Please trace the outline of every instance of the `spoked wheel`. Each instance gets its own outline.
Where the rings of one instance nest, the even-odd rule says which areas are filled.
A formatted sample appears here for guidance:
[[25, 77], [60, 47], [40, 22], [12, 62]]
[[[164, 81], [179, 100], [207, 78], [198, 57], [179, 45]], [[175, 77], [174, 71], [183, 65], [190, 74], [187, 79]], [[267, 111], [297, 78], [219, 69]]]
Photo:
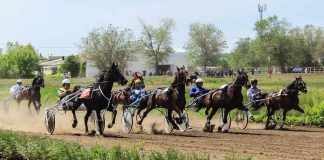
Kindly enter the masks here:
[[230, 113], [228, 113], [227, 118], [227, 122], [228, 123], [224, 124], [223, 123], [224, 112], [223, 109], [219, 119], [219, 125], [222, 126], [223, 126], [222, 129], [222, 131], [228, 131], [230, 128], [231, 124], [231, 120]]
[[132, 129], [133, 125], [133, 119], [131, 111], [128, 107], [122, 107], [124, 108], [123, 111], [121, 122], [122, 124], [122, 129], [125, 133], [129, 133]]
[[184, 113], [181, 115], [181, 124], [177, 124], [179, 128], [179, 130], [183, 132], [186, 131], [187, 127], [188, 127], [189, 121], [188, 114], [186, 112], [182, 112]]
[[168, 118], [169, 117], [165, 116], [164, 121], [164, 129], [166, 133], [171, 133], [173, 130], [173, 126], [171, 122]]
[[[105, 129], [105, 113], [104, 112], [100, 112], [100, 115], [102, 120], [101, 129], [103, 133]], [[95, 124], [95, 126], [98, 132], [101, 133], [100, 130], [99, 125], [97, 121], [97, 115], [94, 111], [93, 113], [95, 116], [94, 120]]]
[[236, 113], [235, 117], [235, 121], [239, 129], [243, 130], [247, 127], [248, 123], [248, 117], [247, 112], [246, 112], [242, 110], [237, 110]]
[[45, 116], [45, 126], [47, 134], [52, 134], [54, 132], [55, 126], [55, 114], [51, 111], [46, 111]]

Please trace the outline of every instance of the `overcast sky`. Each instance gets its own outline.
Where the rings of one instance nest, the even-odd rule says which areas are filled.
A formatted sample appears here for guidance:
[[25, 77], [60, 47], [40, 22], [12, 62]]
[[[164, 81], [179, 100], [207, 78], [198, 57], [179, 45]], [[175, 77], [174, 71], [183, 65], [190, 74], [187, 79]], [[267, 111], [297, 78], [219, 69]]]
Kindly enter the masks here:
[[173, 46], [177, 51], [181, 51], [185, 42], [188, 40], [188, 32], [190, 23], [197, 22], [215, 24], [219, 29], [223, 31], [228, 45], [227, 51], [232, 50], [239, 37], [254, 37], [253, 27], [255, 22], [259, 17], [257, 6], [258, 3], [267, 4], [267, 9], [264, 13], [264, 17], [275, 15], [284, 18], [294, 26], [298, 26], [302, 27], [306, 24], [312, 24], [318, 26], [324, 26], [324, 1], [320, 0], [212, 0], [110, 0], [0, 0], [0, 48], [5, 48], [7, 41], [17, 41], [24, 44], [28, 43], [32, 43], [39, 52], [46, 56], [50, 54], [61, 55], [75, 54], [79, 52], [76, 44], [80, 44], [80, 39], [86, 36], [92, 28], [106, 26], [110, 24], [127, 27], [134, 30], [136, 36], [140, 36], [140, 29], [139, 18], [141, 18], [148, 24], [157, 25], [160, 19], [165, 17], [172, 18], [176, 21], [176, 27], [173, 33]]

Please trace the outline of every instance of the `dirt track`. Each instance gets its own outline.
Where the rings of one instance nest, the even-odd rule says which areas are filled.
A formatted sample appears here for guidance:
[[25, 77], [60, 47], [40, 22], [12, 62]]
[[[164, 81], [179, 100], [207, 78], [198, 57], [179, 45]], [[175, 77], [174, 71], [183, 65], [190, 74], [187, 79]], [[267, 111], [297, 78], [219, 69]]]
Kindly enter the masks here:
[[[192, 130], [184, 132], [175, 131], [170, 134], [161, 133], [155, 134], [150, 133], [152, 123], [160, 124], [155, 127], [159, 130], [163, 130], [163, 116], [156, 114], [151, 115], [144, 122], [144, 133], [139, 133], [139, 128], [134, 128], [131, 134], [126, 134], [121, 131], [120, 123], [120, 117], [117, 117], [117, 123], [114, 128], [105, 130], [105, 137], [98, 137], [100, 136], [91, 137], [83, 134], [83, 118], [81, 118], [84, 113], [79, 113], [79, 126], [75, 129], [71, 129], [71, 116], [69, 113], [65, 115], [60, 113], [56, 117], [56, 127], [53, 135], [49, 137], [59, 139], [63, 139], [74, 142], [78, 142], [86, 146], [91, 146], [95, 144], [102, 144], [110, 146], [119, 144], [124, 146], [141, 145], [147, 150], [155, 149], [160, 150], [171, 146], [182, 152], [195, 152], [202, 155], [209, 154], [211, 159], [218, 159], [233, 154], [243, 156], [251, 156], [255, 159], [324, 159], [324, 128], [294, 127], [286, 127], [286, 130], [263, 130], [264, 125], [255, 123], [249, 124], [248, 128], [244, 131], [236, 129], [234, 123], [229, 133], [203, 133], [201, 128], [205, 122], [200, 119], [191, 119]], [[46, 135], [44, 127], [43, 114], [39, 116], [34, 115], [30, 116], [27, 111], [12, 109], [8, 117], [1, 113], [0, 120], [0, 128], [28, 132], [31, 134], [42, 135]], [[110, 121], [110, 115], [106, 113], [106, 121]], [[90, 129], [93, 128], [93, 124], [89, 123]], [[217, 118], [213, 120], [216, 122]]]

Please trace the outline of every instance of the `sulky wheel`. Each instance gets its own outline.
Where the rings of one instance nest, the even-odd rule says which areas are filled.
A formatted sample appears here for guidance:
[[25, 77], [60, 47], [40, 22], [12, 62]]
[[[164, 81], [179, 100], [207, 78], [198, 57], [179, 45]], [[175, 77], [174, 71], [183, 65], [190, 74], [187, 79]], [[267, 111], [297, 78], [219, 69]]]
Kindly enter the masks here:
[[54, 132], [55, 126], [55, 114], [51, 111], [46, 111], [45, 116], [45, 126], [47, 134], [52, 134]]
[[165, 116], [164, 121], [164, 129], [166, 133], [171, 133], [173, 130], [173, 126], [171, 122], [168, 118], [169, 117]]
[[133, 124], [133, 119], [130, 109], [127, 107], [122, 107], [124, 108], [121, 121], [122, 127], [123, 132], [128, 133], [132, 130]]
[[242, 110], [237, 110], [235, 116], [235, 121], [239, 129], [243, 130], [247, 127], [248, 123], [248, 117], [247, 112], [246, 112]]
[[186, 131], [187, 127], [188, 127], [189, 121], [188, 114], [185, 112], [183, 112], [182, 116], [181, 114], [181, 118], [182, 122], [181, 120], [182, 123], [181, 124], [177, 124], [179, 128], [179, 130], [183, 132]]
[[222, 126], [223, 126], [222, 129], [222, 131], [229, 131], [231, 124], [231, 120], [230, 113], [228, 113], [227, 118], [227, 123], [225, 124], [223, 124], [223, 120], [224, 112], [223, 109], [219, 119], [219, 125]]

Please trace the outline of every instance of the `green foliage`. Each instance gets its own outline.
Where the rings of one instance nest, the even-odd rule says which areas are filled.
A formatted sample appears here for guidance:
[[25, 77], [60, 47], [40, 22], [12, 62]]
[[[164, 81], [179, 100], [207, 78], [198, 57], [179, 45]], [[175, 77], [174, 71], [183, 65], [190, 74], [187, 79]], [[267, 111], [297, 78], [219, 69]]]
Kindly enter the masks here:
[[302, 67], [313, 66], [319, 57], [324, 56], [324, 53], [322, 49], [324, 46], [324, 29], [310, 25], [307, 25], [303, 28], [291, 28], [288, 22], [284, 20], [280, 20], [276, 15], [263, 20], [258, 21], [255, 23], [256, 39], [245, 38], [238, 40], [236, 48], [232, 52], [230, 56], [230, 65], [235, 68], [250, 67], [264, 67], [268, 65], [268, 57], [270, 57], [272, 65], [279, 66], [283, 70], [285, 66]]
[[218, 60], [218, 55], [222, 53], [225, 47], [226, 43], [224, 39], [224, 36], [222, 31], [218, 29], [215, 25], [211, 24], [206, 24], [194, 23], [190, 25], [189, 37], [190, 37], [184, 48], [186, 49], [188, 56], [189, 59], [193, 65], [198, 65], [204, 68], [208, 66], [215, 66]]
[[8, 131], [4, 131], [0, 130], [0, 150], [1, 158], [16, 159], [15, 157], [19, 156], [23, 159], [49, 159], [53, 160], [60, 159], [67, 159], [65, 160], [74, 159], [86, 159], [109, 160], [139, 160], [143, 159], [158, 160], [195, 159], [209, 159], [208, 157], [198, 156], [195, 154], [184, 155], [175, 150], [171, 148], [168, 149], [163, 153], [156, 151], [142, 152], [137, 148], [124, 148], [120, 146], [114, 146], [110, 148], [99, 145], [92, 146], [88, 149], [76, 143], [72, 143], [66, 142], [62, 140], [53, 140], [49, 138], [32, 136], [28, 136], [24, 134], [20, 134]]
[[316, 106], [310, 107], [305, 109], [307, 110], [305, 110], [307, 117], [306, 122], [309, 124], [316, 125], [320, 125], [324, 126], [324, 102], [322, 102], [322, 103]]
[[0, 68], [0, 77], [5, 78], [20, 77], [24, 78], [28, 78], [33, 76], [32, 72], [35, 70], [38, 62], [39, 61], [38, 56], [35, 50], [31, 44], [24, 45], [20, 45], [17, 43], [15, 44], [8, 42], [7, 49], [7, 53], [3, 55], [0, 55], [0, 63], [1, 61]]
[[71, 72], [71, 76], [73, 77], [77, 77], [79, 75], [81, 62], [80, 63], [80, 59], [79, 57], [74, 55], [71, 55], [65, 58], [63, 63], [60, 66], [59, 71], [62, 73]]
[[96, 28], [91, 31], [88, 36], [82, 39], [82, 43], [80, 46], [82, 55], [85, 59], [90, 60], [94, 62], [96, 67], [100, 70], [105, 70], [114, 62], [118, 64], [120, 69], [123, 70], [126, 66], [128, 61], [135, 57], [131, 54], [135, 52], [139, 49], [138, 48], [137, 41], [134, 40], [134, 36], [133, 32], [129, 29], [121, 27], [117, 27], [112, 25], [107, 26], [109, 27]]
[[140, 21], [142, 28], [143, 28], [142, 33], [141, 41], [144, 52], [144, 53], [148, 59], [147, 63], [149, 66], [154, 67], [156, 72], [158, 71], [158, 64], [166, 60], [174, 51], [171, 45], [172, 45], [172, 41], [171, 32], [175, 25], [175, 22], [171, 19], [165, 18], [160, 21], [161, 22], [160, 26], [156, 27], [149, 25], [145, 24], [142, 20]]

